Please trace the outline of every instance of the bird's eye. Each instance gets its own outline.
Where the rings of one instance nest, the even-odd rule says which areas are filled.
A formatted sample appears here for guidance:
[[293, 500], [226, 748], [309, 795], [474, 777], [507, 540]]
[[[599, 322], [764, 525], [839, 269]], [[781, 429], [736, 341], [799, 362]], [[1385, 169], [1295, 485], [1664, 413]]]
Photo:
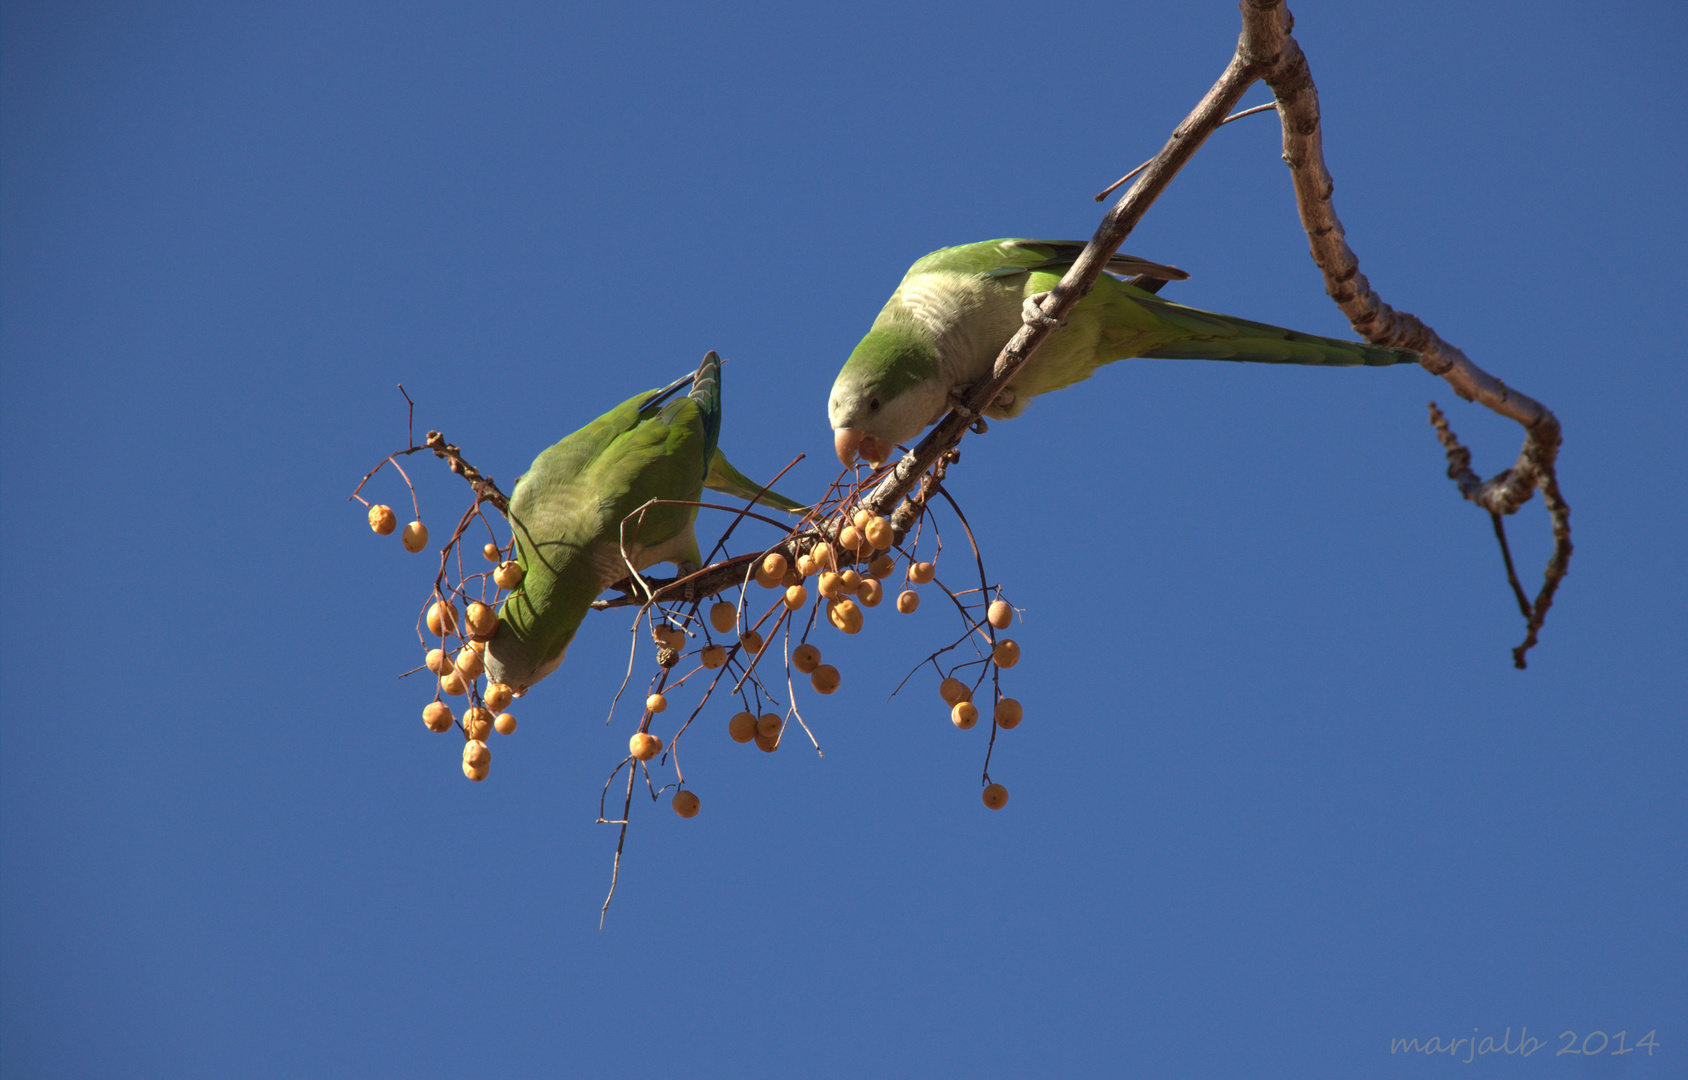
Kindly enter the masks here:
[[882, 405], [879, 397], [875, 396], [869, 399], [868, 406], [871, 411], [878, 411]]

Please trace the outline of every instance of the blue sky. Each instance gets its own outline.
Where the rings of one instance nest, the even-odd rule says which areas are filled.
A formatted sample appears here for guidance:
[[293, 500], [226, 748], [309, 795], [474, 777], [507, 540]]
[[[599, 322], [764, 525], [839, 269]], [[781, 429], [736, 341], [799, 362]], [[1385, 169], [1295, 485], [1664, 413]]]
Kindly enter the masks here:
[[[1293, 4], [1319, 87], [1338, 212], [1375, 288], [1560, 415], [1577, 553], [1528, 672], [1509, 664], [1522, 630], [1484, 514], [1458, 499], [1424, 414], [1435, 398], [1489, 475], [1515, 456], [1519, 432], [1416, 368], [1329, 370], [1126, 360], [967, 444], [950, 484], [1023, 622], [1024, 661], [1004, 679], [1028, 718], [998, 740], [992, 772], [1013, 794], [1000, 814], [978, 802], [985, 729], [954, 731], [929, 681], [886, 701], [897, 680], [953, 630], [936, 605], [823, 643], [845, 689], [804, 709], [827, 754], [742, 748], [708, 712], [686, 758], [701, 816], [638, 805], [616, 907], [597, 929], [615, 833], [593, 822], [599, 790], [635, 721], [601, 722], [626, 654], [623, 617], [591, 620], [560, 671], [525, 699], [486, 784], [464, 781], [448, 738], [424, 731], [410, 622], [429, 581], [423, 561], [372, 535], [346, 493], [405, 433], [397, 382], [475, 463], [506, 482], [548, 443], [717, 348], [726, 358], [724, 447], [744, 471], [766, 477], [805, 452], [782, 488], [810, 496], [831, 476], [825, 390], [908, 263], [935, 247], [999, 236], [1088, 238], [1102, 210], [1089, 196], [1153, 152], [1226, 64], [1238, 27], [1232, 4], [752, 7], [485, 5], [77, 5], [10, 2], [0, 8], [0, 526], [6, 617], [0, 624], [0, 1070], [10, 1076], [865, 1075], [1442, 1076], [1450, 1058], [1390, 1055], [1391, 1037], [1540, 1036], [1547, 1049], [1470, 1066], [1511, 1074], [1680, 1076], [1687, 1032], [1683, 498], [1684, 15], [1676, 4]], [[1270, 116], [1219, 132], [1125, 245], [1192, 273], [1171, 299], [1315, 333], [1349, 335], [1306, 253]], [[416, 459], [424, 515], [441, 529], [465, 504], [462, 482]], [[1539, 499], [1511, 521], [1515, 555], [1533, 587], [1549, 545]], [[1637, 1039], [1656, 1030], [1657, 1051], [1561, 1057], [1562, 1031]]]

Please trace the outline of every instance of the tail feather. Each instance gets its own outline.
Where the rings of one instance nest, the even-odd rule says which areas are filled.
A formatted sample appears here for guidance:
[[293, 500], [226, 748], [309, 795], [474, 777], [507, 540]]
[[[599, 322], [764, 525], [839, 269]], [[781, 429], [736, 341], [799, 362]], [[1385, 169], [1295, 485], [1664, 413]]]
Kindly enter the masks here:
[[702, 417], [706, 439], [706, 460], [714, 456], [718, 442], [722, 418], [720, 367], [722, 361], [717, 353], [712, 350], [705, 355], [694, 376], [688, 397], [697, 403]]
[[1146, 358], [1223, 360], [1263, 363], [1282, 363], [1325, 366], [1388, 366], [1401, 363], [1418, 363], [1421, 354], [1409, 349], [1383, 347], [1298, 332], [1279, 327], [1190, 308], [1159, 299], [1138, 297], [1137, 301], [1180, 332], [1176, 339], [1140, 352]]

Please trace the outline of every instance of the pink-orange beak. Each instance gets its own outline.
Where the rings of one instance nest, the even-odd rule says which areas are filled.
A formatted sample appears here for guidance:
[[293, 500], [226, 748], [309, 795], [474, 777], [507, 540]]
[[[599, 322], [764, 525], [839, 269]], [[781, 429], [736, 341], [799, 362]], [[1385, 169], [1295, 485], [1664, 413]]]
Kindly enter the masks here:
[[859, 454], [873, 466], [878, 467], [888, 459], [892, 450], [892, 446], [857, 429], [845, 428], [835, 430], [835, 447], [837, 455], [842, 464], [846, 466], [852, 465]]

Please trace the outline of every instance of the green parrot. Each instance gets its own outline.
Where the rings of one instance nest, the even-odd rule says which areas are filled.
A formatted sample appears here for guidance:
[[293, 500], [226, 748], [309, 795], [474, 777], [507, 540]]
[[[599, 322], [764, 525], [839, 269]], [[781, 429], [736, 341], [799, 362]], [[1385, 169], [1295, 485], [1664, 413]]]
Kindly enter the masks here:
[[[952, 395], [986, 378], [1002, 348], [1022, 325], [1025, 305], [1053, 287], [1085, 246], [1079, 242], [1001, 239], [936, 250], [914, 264], [839, 372], [827, 407], [839, 459], [848, 466], [859, 454], [877, 466], [954, 406]], [[1139, 275], [1144, 288], [1105, 274], [1067, 317], [1067, 323], [1048, 337], [986, 413], [995, 418], [1017, 417], [1033, 397], [1086, 379], [1102, 364], [1129, 357], [1224, 360], [1321, 365], [1385, 365], [1419, 361], [1418, 353], [1320, 337], [1177, 305], [1154, 295], [1161, 284], [1189, 277], [1183, 271], [1117, 253], [1106, 266], [1110, 274]]]
[[[656, 505], [622, 523], [650, 500], [698, 501], [704, 487], [747, 499], [756, 498], [761, 488], [734, 469], [716, 446], [721, 426], [720, 358], [712, 350], [693, 374], [666, 388], [639, 394], [542, 452], [515, 485], [507, 510], [524, 579], [500, 608], [498, 630], [486, 647], [485, 662], [489, 681], [505, 683], [520, 695], [557, 668], [593, 600], [610, 585], [629, 577], [628, 561], [639, 571], [661, 561], [696, 566], [701, 556], [694, 532], [696, 506]], [[759, 503], [794, 512], [800, 505], [770, 491], [761, 493]], [[689, 381], [688, 395], [667, 400]]]

